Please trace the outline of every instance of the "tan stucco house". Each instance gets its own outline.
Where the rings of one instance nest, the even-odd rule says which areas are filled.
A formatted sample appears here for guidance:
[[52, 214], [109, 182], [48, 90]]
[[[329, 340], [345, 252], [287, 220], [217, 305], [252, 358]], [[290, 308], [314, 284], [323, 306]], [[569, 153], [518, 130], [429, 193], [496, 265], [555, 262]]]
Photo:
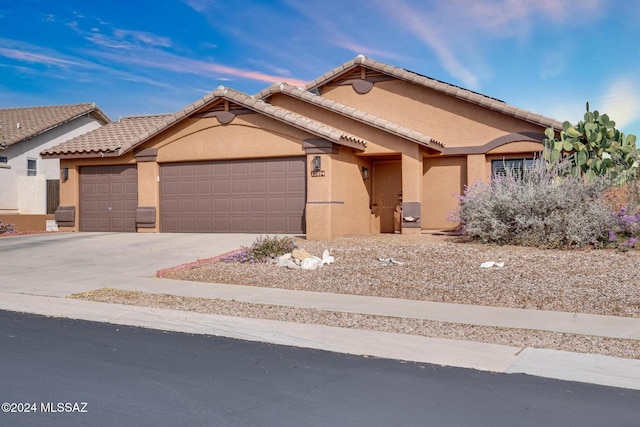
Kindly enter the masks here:
[[330, 239], [341, 235], [373, 233], [419, 233], [423, 230], [450, 229], [457, 225], [449, 219], [465, 186], [477, 180], [489, 180], [493, 168], [507, 159], [516, 162], [532, 158], [540, 151], [545, 127], [561, 128], [560, 122], [509, 105], [502, 101], [399, 68], [359, 56], [300, 88], [279, 82], [252, 96], [223, 86], [173, 115], [127, 117], [44, 151], [43, 158], [59, 158], [64, 180], [61, 184], [61, 204], [55, 216], [62, 229], [85, 231], [306, 233], [308, 239]]

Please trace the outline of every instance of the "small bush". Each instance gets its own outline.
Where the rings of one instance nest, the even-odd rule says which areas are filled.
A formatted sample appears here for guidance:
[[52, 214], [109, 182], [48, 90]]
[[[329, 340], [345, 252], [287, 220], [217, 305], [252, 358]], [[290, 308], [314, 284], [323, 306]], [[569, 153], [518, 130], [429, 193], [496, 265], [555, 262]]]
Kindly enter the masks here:
[[265, 262], [271, 258], [275, 258], [286, 253], [288, 253], [297, 248], [297, 246], [291, 238], [285, 237], [279, 237], [260, 236], [256, 240], [250, 247], [244, 247], [239, 251], [220, 260], [224, 262], [233, 262], [252, 263]]
[[510, 244], [548, 248], [598, 246], [602, 246], [608, 242], [609, 230], [614, 222], [614, 215], [601, 196], [607, 185], [603, 180], [597, 179], [591, 182], [571, 176], [562, 177], [564, 165], [560, 163], [549, 169], [547, 162], [538, 161], [523, 171], [506, 170], [506, 176], [494, 176], [491, 183], [477, 183], [467, 188], [464, 195], [460, 197], [460, 206], [458, 218], [466, 234], [470, 237], [489, 243]]
[[14, 227], [14, 224], [4, 224], [0, 219], [0, 234], [5, 234], [12, 233], [16, 232], [13, 227]]
[[609, 232], [609, 241], [615, 246], [621, 249], [630, 249], [636, 247], [637, 242], [640, 237], [640, 212], [636, 212], [635, 214], [629, 214], [626, 208], [622, 207], [615, 215], [615, 222]]

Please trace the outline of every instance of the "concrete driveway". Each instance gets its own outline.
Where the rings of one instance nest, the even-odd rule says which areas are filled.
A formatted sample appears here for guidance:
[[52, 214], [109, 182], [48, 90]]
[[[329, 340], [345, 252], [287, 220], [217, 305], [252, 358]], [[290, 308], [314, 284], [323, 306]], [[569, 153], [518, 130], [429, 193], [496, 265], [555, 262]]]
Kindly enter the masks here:
[[0, 268], [1, 274], [0, 291], [36, 295], [61, 297], [102, 287], [119, 287], [131, 282], [154, 276], [157, 270], [219, 255], [251, 244], [258, 236], [253, 234], [121, 233], [57, 233], [6, 237], [0, 238]]

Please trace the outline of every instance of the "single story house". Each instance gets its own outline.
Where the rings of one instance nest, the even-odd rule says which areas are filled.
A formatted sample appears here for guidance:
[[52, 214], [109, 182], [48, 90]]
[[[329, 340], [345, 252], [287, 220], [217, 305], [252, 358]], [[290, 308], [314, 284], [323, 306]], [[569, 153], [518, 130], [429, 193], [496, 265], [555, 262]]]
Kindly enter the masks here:
[[222, 86], [175, 114], [126, 118], [43, 151], [43, 158], [59, 158], [65, 178], [61, 184], [61, 206], [55, 216], [62, 229], [85, 231], [305, 233], [308, 239], [323, 240], [350, 234], [381, 233], [419, 233], [423, 230], [450, 229], [457, 225], [449, 219], [465, 186], [477, 180], [489, 180], [493, 167], [500, 167], [506, 158], [515, 163], [534, 157], [541, 150], [545, 127], [561, 128], [560, 122], [506, 104], [502, 101], [359, 55], [300, 88], [283, 83], [274, 84], [254, 96]]
[[80, 104], [0, 109], [0, 216], [5, 222], [13, 222], [4, 218], [13, 218], [13, 215], [40, 215], [53, 214], [58, 205], [60, 170], [58, 158], [41, 158], [40, 152], [95, 129], [111, 121], [94, 103]]

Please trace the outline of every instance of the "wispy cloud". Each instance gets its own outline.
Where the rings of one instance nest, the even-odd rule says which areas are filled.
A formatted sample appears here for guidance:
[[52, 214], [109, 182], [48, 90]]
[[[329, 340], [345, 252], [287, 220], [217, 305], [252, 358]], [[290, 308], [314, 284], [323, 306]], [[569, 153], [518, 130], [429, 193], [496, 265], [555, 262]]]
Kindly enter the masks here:
[[347, 40], [336, 40], [335, 43], [338, 46], [350, 51], [356, 55], [361, 54], [378, 58], [388, 58], [397, 60], [402, 58], [403, 56], [389, 50], [381, 49], [377, 47], [373, 47], [366, 45], [361, 44]]
[[184, 0], [184, 3], [196, 11], [200, 13], [204, 13], [210, 11], [212, 7], [218, 5], [220, 2], [216, 0]]
[[64, 66], [75, 65], [80, 65], [80, 64], [70, 61], [41, 54], [14, 49], [0, 48], [0, 56], [24, 62], [36, 63], [44, 65]]
[[136, 43], [140, 43], [146, 45], [158, 47], [171, 47], [172, 44], [170, 38], [146, 32], [138, 31], [134, 31], [115, 28], [113, 32], [116, 38], [122, 40], [131, 40]]
[[[297, 86], [303, 86], [307, 82], [286, 76], [271, 74], [210, 62], [197, 60], [157, 50], [139, 50], [133, 56], [129, 51], [125, 54], [115, 51], [94, 52], [93, 54], [105, 60], [150, 69], [159, 69], [176, 73], [197, 75], [204, 78], [221, 80], [225, 79], [234, 80], [240, 78], [269, 83], [282, 81]], [[221, 76], [215, 76], [211, 74], [216, 72]]]
[[[606, 6], [602, 0], [586, 0], [578, 2], [574, 0], [504, 0], [500, 1], [478, 0], [471, 2], [464, 0], [454, 0], [446, 3], [444, 11], [446, 16], [461, 18], [467, 27], [489, 31], [494, 35], [509, 37], [519, 37], [522, 32], [531, 30], [538, 24], [543, 25], [555, 25], [566, 23], [577, 25], [584, 25], [597, 16], [602, 9]], [[577, 15], [581, 19], [574, 19]]]
[[[603, 0], [588, 0], [577, 2], [572, 0], [452, 0], [445, 2], [435, 2], [428, 8], [421, 2], [412, 2], [408, 0], [396, 0], [392, 4], [382, 0], [373, 0], [384, 14], [394, 20], [396, 26], [410, 32], [412, 36], [419, 40], [433, 52], [445, 70], [471, 88], [477, 88], [483, 76], [492, 75], [490, 58], [495, 48], [496, 39], [507, 40], [517, 40], [520, 44], [526, 46], [532, 34], [541, 28], [563, 26], [571, 27], [586, 25], [601, 16], [601, 12], [606, 5]], [[545, 78], [551, 77], [553, 73], [561, 73], [560, 69], [556, 67], [551, 74], [548, 70], [542, 72]]]
[[411, 7], [402, 0], [395, 0], [392, 5], [383, 2], [385, 13], [394, 18], [397, 24], [402, 26], [431, 49], [438, 58], [444, 67], [451, 75], [460, 80], [467, 86], [473, 89], [477, 89], [479, 85], [479, 79], [469, 69], [462, 64], [448, 44], [444, 35], [435, 30], [436, 26], [429, 17], [425, 8], [419, 8]]
[[636, 78], [621, 77], [614, 80], [606, 87], [603, 95], [597, 100], [598, 104], [597, 106], [602, 113], [607, 113], [616, 123], [616, 128], [623, 128], [632, 123], [640, 120], [640, 87]]
[[89, 65], [86, 61], [78, 60], [55, 51], [30, 44], [24, 42], [7, 39], [0, 39], [0, 56], [11, 59], [16, 61], [47, 66], [53, 66], [65, 68], [71, 66], [81, 66], [85, 67]]
[[600, 90], [596, 87], [570, 91], [558, 91], [554, 94], [546, 94], [533, 101], [534, 105], [526, 106], [526, 100], [521, 104], [533, 110], [542, 112], [546, 115], [561, 121], [567, 120], [573, 123], [583, 120], [586, 102], [589, 102], [590, 111], [598, 110], [602, 114], [606, 114], [616, 122], [616, 128], [622, 130], [640, 123], [640, 85], [635, 77], [627, 76], [621, 76], [614, 79]]

